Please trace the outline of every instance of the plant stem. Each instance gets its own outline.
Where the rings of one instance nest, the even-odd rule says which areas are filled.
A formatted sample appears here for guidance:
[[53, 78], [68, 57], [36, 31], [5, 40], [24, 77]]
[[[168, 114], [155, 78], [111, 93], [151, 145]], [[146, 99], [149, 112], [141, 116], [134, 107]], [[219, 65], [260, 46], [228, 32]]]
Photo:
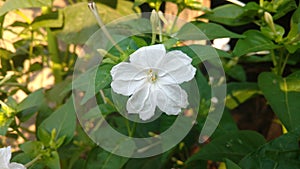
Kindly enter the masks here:
[[288, 59], [290, 55], [290, 53], [288, 53], [285, 58], [283, 64], [282, 63], [280, 74], [282, 75], [286, 66]]
[[281, 75], [282, 64], [283, 60], [283, 51], [281, 48], [280, 51], [279, 58], [280, 56], [279, 61], [277, 67], [277, 75]]
[[40, 153], [37, 157], [36, 157], [31, 161], [24, 165], [27, 169], [28, 168], [38, 161], [38, 159], [39, 161], [42, 156]]
[[[272, 61], [274, 66], [275, 71], [277, 70], [277, 59], [276, 61], [274, 50], [269, 51], [271, 52]], [[276, 73], [277, 72], [275, 72], [275, 73]]]
[[181, 12], [182, 11], [178, 9], [177, 12], [175, 19], [170, 30], [170, 33], [171, 35], [174, 30], [175, 26], [177, 23], [179, 16]]

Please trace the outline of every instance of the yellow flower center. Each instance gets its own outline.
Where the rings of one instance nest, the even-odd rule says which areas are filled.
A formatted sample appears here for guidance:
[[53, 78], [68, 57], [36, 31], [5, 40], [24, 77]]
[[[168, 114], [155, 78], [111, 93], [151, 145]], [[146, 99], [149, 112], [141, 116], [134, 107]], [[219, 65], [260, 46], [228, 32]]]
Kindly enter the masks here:
[[154, 73], [152, 69], [151, 69], [147, 72], [148, 80], [149, 82], [154, 83], [157, 81], [157, 74], [155, 71]]

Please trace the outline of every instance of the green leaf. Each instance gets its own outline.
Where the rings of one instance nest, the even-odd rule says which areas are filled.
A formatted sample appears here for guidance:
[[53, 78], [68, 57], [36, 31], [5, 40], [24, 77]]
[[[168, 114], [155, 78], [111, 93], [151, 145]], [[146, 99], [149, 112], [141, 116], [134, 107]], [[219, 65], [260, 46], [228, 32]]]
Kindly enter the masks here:
[[300, 41], [299, 43], [300, 35], [300, 5], [295, 11], [293, 14], [291, 19], [290, 32], [289, 32], [287, 37], [288, 41], [285, 45], [285, 46], [289, 52], [290, 53], [295, 53], [299, 48], [300, 50]]
[[214, 23], [194, 22], [192, 23], [201, 30], [207, 37], [210, 40], [218, 38], [223, 38], [227, 37], [232, 38], [244, 38], [245, 36], [237, 34], [226, 29], [222, 26]]
[[261, 93], [260, 92], [260, 91], [257, 84], [255, 83], [244, 82], [238, 83], [235, 82], [227, 84], [227, 93], [228, 93], [226, 97], [226, 107], [230, 109], [234, 109], [235, 108], [253, 96], [253, 95]]
[[38, 126], [38, 130], [37, 134], [38, 138], [44, 143], [48, 145], [49, 139], [45, 139], [44, 134], [45, 136], [45, 130], [47, 133], [51, 133], [53, 129], [56, 129], [56, 140], [64, 136], [66, 137], [65, 140], [65, 144], [66, 144], [72, 140], [75, 131], [76, 125], [76, 116], [72, 99], [69, 99], [64, 105], [59, 108], [54, 112]]
[[252, 20], [247, 18], [239, 17], [242, 16], [244, 14], [244, 10], [242, 7], [235, 5], [231, 4], [227, 4], [222, 6], [217, 7], [212, 10], [212, 13], [208, 13], [201, 16], [199, 17], [201, 18], [205, 18], [211, 21], [216, 22], [227, 25], [232, 26], [237, 26], [246, 24], [251, 22]]
[[7, 0], [3, 5], [0, 9], [0, 16], [1, 16], [7, 12], [17, 9], [22, 8], [29, 8], [38, 7], [47, 6], [51, 6], [52, 2], [52, 0]]
[[240, 39], [238, 41], [233, 51], [234, 56], [238, 56], [237, 57], [247, 54], [251, 52], [256, 52], [261, 51], [274, 49], [279, 47], [278, 46], [274, 44], [271, 40], [266, 37], [260, 32], [256, 30], [249, 30], [242, 34], [246, 36], [246, 38]]
[[60, 159], [57, 151], [52, 151], [51, 154], [51, 156], [45, 159], [44, 162], [50, 169], [58, 169], [62, 168], [60, 166]]
[[112, 64], [107, 64], [95, 67], [94, 67], [90, 69], [84, 73], [78, 76], [73, 83], [73, 88], [76, 89], [80, 90], [85, 92], [84, 98], [81, 100], [81, 104], [83, 104], [86, 102], [96, 94], [97, 92], [105, 87], [110, 84], [112, 79], [111, 78], [110, 71], [113, 66]]
[[235, 79], [240, 81], [245, 82], [247, 77], [246, 78], [246, 73], [244, 69], [241, 65], [235, 65], [227, 69], [225, 69], [225, 72], [230, 76]]
[[128, 160], [128, 158], [118, 156], [104, 150], [98, 147], [96, 147], [89, 153], [85, 168], [88, 169], [118, 169], [123, 167], [124, 165]]
[[226, 169], [243, 169], [241, 168], [235, 163], [228, 159], [225, 159], [226, 167]]
[[32, 29], [45, 28], [45, 27], [52, 28], [59, 28], [63, 26], [64, 16], [63, 17], [63, 12], [60, 10], [53, 12], [43, 15], [39, 16], [35, 18], [31, 25]]
[[19, 104], [18, 105], [16, 108], [17, 112], [19, 112], [29, 108], [38, 107], [44, 102], [44, 96], [43, 89], [40, 89], [32, 93], [28, 96]]
[[264, 95], [269, 103], [271, 107], [285, 127], [286, 127], [289, 132], [299, 126], [300, 116], [299, 109], [300, 111], [299, 97], [300, 99], [300, 89], [299, 85], [300, 79], [300, 71], [298, 71], [285, 78], [276, 75], [270, 72], [265, 72], [260, 74], [258, 78], [258, 84]]
[[239, 130], [236, 123], [233, 118], [229, 110], [227, 109], [225, 109], [222, 115], [222, 117], [219, 123], [217, 128], [213, 134], [211, 138], [213, 139], [221, 136], [225, 134], [225, 133], [229, 133], [234, 131], [238, 131]]
[[299, 139], [300, 135], [300, 128], [298, 128], [288, 133], [283, 135], [276, 139], [269, 142], [245, 157], [240, 161], [239, 165], [244, 169], [265, 169], [269, 168], [276, 169], [298, 169], [300, 165], [299, 159], [300, 159]]
[[223, 161], [226, 157], [234, 162], [238, 162], [249, 153], [253, 151], [265, 143], [265, 140], [263, 136], [256, 132], [252, 131], [237, 131], [235, 132], [225, 133], [225, 134], [221, 136], [216, 138], [206, 145], [197, 153], [191, 157], [188, 161], [202, 159], [204, 160]]
[[276, 12], [273, 17], [274, 19], [275, 20], [276, 20], [287, 14], [289, 12], [297, 8], [297, 4], [296, 4], [295, 0], [274, 0], [276, 1], [272, 2], [274, 6], [278, 7], [276, 8]]
[[3, 112], [0, 112], [0, 135], [5, 136], [10, 125], [12, 123], [14, 119], [12, 118], [6, 118], [2, 115], [5, 115], [1, 113]]
[[30, 141], [26, 142], [24, 144], [20, 145], [21, 150], [25, 152], [27, 154], [32, 158], [33, 158], [39, 155], [44, 148], [44, 146], [42, 142], [36, 141]]
[[193, 24], [192, 23], [188, 23], [181, 27], [181, 29], [175, 34], [175, 38], [177, 38], [177, 39], [182, 41], [187, 40], [208, 40], [208, 38], [205, 33]]
[[[87, 6], [87, 2], [80, 2], [82, 3], [77, 3], [73, 5], [68, 6], [63, 9], [65, 19], [64, 26], [61, 30], [56, 30], [57, 37], [61, 39], [65, 42], [71, 44], [84, 44], [95, 32], [99, 30], [99, 26], [98, 26], [95, 18], [92, 13]], [[118, 1], [117, 9], [112, 9], [111, 7], [101, 4], [97, 4], [97, 8], [100, 10], [99, 13], [104, 23], [108, 23], [126, 15], [132, 14], [135, 12], [132, 10], [127, 10], [132, 8], [132, 2], [124, 1]]]
[[226, 52], [219, 50], [207, 45], [191, 45], [187, 46], [177, 47], [170, 49], [173, 50], [180, 50], [186, 54], [193, 59], [192, 63], [193, 65], [197, 65], [202, 62], [207, 60], [214, 59], [219, 58], [217, 57], [231, 58], [231, 55]]

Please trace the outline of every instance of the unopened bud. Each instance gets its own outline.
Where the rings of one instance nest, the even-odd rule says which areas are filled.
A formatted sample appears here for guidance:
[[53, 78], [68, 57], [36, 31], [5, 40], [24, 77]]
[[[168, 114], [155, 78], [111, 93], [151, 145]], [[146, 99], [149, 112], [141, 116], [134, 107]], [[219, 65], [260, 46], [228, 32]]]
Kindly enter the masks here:
[[264, 18], [266, 22], [273, 32], [276, 33], [275, 25], [274, 24], [272, 15], [268, 12], [264, 12]]
[[158, 27], [159, 17], [157, 12], [153, 9], [151, 13], [150, 20], [151, 23], [153, 28], [157, 28]]

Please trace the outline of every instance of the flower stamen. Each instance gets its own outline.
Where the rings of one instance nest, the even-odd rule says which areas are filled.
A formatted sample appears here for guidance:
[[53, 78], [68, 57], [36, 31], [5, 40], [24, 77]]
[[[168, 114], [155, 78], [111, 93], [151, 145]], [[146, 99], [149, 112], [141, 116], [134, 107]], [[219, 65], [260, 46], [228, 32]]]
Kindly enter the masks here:
[[154, 83], [157, 81], [157, 74], [155, 71], [154, 73], [152, 69], [149, 69], [149, 71], [147, 73], [148, 78], [149, 82]]

